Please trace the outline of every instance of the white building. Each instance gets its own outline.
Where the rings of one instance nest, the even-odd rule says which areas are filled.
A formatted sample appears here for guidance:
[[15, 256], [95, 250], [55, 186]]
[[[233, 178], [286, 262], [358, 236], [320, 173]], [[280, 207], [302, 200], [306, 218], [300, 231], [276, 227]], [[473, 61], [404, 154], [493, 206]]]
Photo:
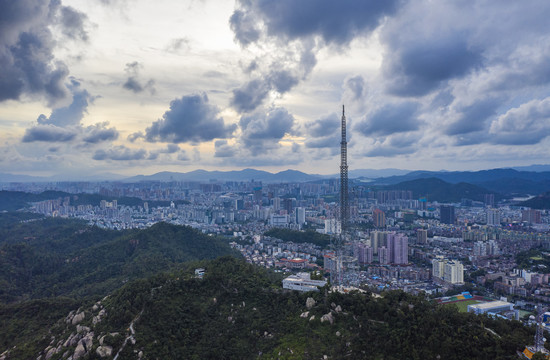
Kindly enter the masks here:
[[500, 213], [498, 209], [488, 209], [486, 213], [487, 219], [487, 225], [500, 225], [501, 220], [500, 219]]
[[469, 305], [467, 307], [467, 312], [472, 312], [476, 314], [491, 313], [496, 313], [504, 311], [514, 311], [513, 304], [508, 302], [502, 301], [493, 301], [491, 302], [487, 302]]
[[334, 218], [329, 218], [331, 219], [325, 219], [324, 223], [325, 227], [325, 234], [340, 234], [341, 230], [340, 221]]
[[463, 271], [463, 266], [459, 261], [455, 260], [448, 260], [440, 256], [432, 260], [432, 273], [433, 277], [441, 279], [448, 283], [453, 284], [460, 284], [464, 282], [463, 277], [464, 269]]
[[306, 220], [306, 217], [305, 208], [301, 207], [299, 207], [295, 209], [296, 221], [297, 224], [301, 225], [305, 224]]
[[289, 276], [283, 280], [283, 288], [286, 289], [296, 290], [305, 292], [312, 291], [319, 291], [317, 287], [322, 287], [326, 285], [327, 282], [323, 280], [311, 280], [310, 273], [297, 273], [299, 274]]
[[444, 280], [449, 283], [454, 284], [464, 283], [463, 276], [463, 265], [458, 261], [448, 261], [445, 265], [445, 269]]
[[270, 223], [272, 225], [278, 227], [287, 227], [289, 222], [289, 217], [287, 214], [283, 215], [281, 215], [271, 214]]

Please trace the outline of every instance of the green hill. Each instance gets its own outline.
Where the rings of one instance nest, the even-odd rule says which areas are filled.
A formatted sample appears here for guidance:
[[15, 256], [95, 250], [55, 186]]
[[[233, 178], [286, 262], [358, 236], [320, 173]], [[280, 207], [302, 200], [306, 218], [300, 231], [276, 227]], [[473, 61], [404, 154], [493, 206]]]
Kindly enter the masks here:
[[[117, 200], [118, 205], [131, 206], [143, 206], [144, 200], [136, 197], [117, 197], [83, 193], [79, 194], [74, 194], [58, 191], [45, 191], [38, 194], [15, 191], [8, 191], [2, 190], [0, 193], [0, 211], [14, 211], [29, 208], [33, 202], [38, 202], [48, 200], [67, 199], [72, 206], [85, 205], [99, 206], [102, 200], [110, 201]], [[149, 207], [164, 206], [169, 206], [171, 201], [148, 201]], [[185, 200], [176, 200], [175, 204], [186, 203], [190, 203]]]
[[[59, 350], [52, 359], [59, 359], [64, 352], [68, 356], [76, 352], [76, 344], [71, 344], [71, 338], [89, 339], [86, 358], [94, 358], [99, 345], [99, 339], [103, 338], [102, 352], [110, 346], [112, 356], [120, 350], [119, 359], [218, 359], [448, 359], [516, 359], [516, 350], [522, 350], [525, 344], [531, 342], [534, 331], [518, 322], [459, 312], [456, 308], [438, 305], [422, 297], [409, 295], [400, 291], [384, 292], [380, 298], [367, 293], [339, 294], [323, 290], [316, 293], [304, 293], [282, 290], [277, 275], [234, 258], [224, 257], [213, 261], [188, 264], [174, 271], [129, 283], [109, 297], [95, 304], [70, 313], [51, 328], [48, 340]], [[28, 357], [35, 358], [52, 350], [45, 343], [42, 349], [35, 347]], [[194, 276], [194, 268], [198, 266], [204, 267], [207, 272], [202, 280]], [[305, 305], [309, 296], [314, 300], [309, 308]], [[75, 335], [77, 326], [81, 326], [79, 335]], [[76, 313], [80, 317], [75, 325]]]
[[529, 207], [535, 209], [550, 209], [550, 192], [546, 192], [537, 196], [525, 201], [518, 204], [520, 206]]
[[480, 201], [484, 201], [485, 194], [494, 193], [496, 202], [501, 196], [482, 187], [463, 182], [454, 184], [449, 183], [437, 178], [426, 178], [424, 179], [419, 179], [402, 182], [394, 185], [389, 185], [382, 188], [385, 190], [409, 190], [413, 192], [413, 197], [415, 198], [426, 197], [428, 201], [449, 202], [459, 202], [464, 198]]
[[217, 238], [208, 236], [189, 227], [159, 223], [146, 230], [112, 231], [87, 226], [83, 221], [51, 218], [23, 223], [13, 223], [0, 228], [0, 302], [10, 302], [25, 299], [64, 295], [104, 295], [123, 285], [126, 281], [168, 270], [174, 265], [182, 262], [203, 259], [212, 259], [222, 255], [237, 254], [226, 242]]

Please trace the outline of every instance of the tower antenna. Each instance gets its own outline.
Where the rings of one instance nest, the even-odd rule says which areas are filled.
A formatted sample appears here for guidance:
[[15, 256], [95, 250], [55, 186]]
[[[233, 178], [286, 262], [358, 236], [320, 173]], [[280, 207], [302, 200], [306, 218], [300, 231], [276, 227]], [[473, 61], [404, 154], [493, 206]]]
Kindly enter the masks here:
[[341, 152], [340, 175], [340, 207], [339, 211], [340, 219], [340, 233], [334, 240], [333, 246], [334, 246], [336, 262], [333, 267], [331, 273], [331, 283], [338, 288], [343, 285], [343, 244], [345, 240], [348, 229], [349, 211], [348, 178], [347, 151], [346, 123], [345, 110], [344, 104], [342, 107], [341, 130]]

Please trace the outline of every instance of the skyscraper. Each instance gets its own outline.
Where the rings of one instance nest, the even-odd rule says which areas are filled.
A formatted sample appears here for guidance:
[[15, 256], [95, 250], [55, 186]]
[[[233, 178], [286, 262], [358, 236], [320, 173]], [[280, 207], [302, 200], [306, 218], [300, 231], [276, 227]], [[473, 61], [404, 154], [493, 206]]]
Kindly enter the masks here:
[[423, 229], [417, 229], [416, 234], [417, 232], [417, 244], [426, 244], [427, 242], [427, 230]]
[[456, 220], [455, 214], [455, 210], [454, 206], [450, 205], [441, 205], [440, 208], [440, 222], [446, 224], [455, 224]]
[[385, 223], [386, 219], [385, 218], [385, 214], [382, 210], [378, 209], [374, 209], [373, 212], [373, 218], [374, 226], [378, 228], [382, 228], [385, 227]]
[[402, 234], [392, 233], [388, 233], [387, 238], [387, 246], [389, 253], [389, 258], [391, 263], [396, 264], [408, 264], [408, 238]]

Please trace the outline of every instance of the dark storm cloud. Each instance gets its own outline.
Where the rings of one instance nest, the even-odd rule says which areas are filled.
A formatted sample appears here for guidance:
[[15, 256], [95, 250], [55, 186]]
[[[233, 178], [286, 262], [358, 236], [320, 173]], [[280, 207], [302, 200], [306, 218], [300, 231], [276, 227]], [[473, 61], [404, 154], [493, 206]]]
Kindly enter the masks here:
[[264, 100], [269, 94], [270, 89], [268, 82], [260, 79], [255, 79], [243, 85], [241, 88], [233, 90], [233, 96], [231, 100], [231, 104], [237, 111], [242, 112], [247, 112], [252, 111], [262, 104]]
[[355, 125], [354, 130], [361, 132], [365, 136], [370, 137], [390, 135], [390, 134], [418, 130], [420, 125], [420, 121], [417, 117], [418, 104], [411, 102], [403, 102], [405, 103], [393, 104], [389, 104], [384, 106], [373, 113], [368, 115], [361, 121]]
[[72, 141], [77, 136], [77, 132], [73, 129], [66, 129], [54, 125], [48, 124], [46, 125], [38, 125], [28, 129], [26, 129], [25, 133], [22, 139], [24, 143], [40, 141], [43, 142], [65, 142]]
[[181, 150], [180, 149], [178, 145], [174, 144], [167, 144], [167, 147], [159, 151], [160, 153], [171, 154], [176, 153]]
[[11, 99], [18, 100], [24, 94], [42, 96], [52, 105], [66, 97], [68, 93], [64, 85], [65, 80], [69, 73], [67, 66], [62, 62], [55, 59], [53, 52], [56, 44], [53, 38], [51, 28], [58, 23], [64, 33], [71, 33], [75, 39], [87, 40], [87, 36], [84, 28], [85, 16], [71, 8], [62, 6], [60, 1], [24, 0], [16, 1], [0, 1], [0, 67], [3, 76], [0, 76], [0, 102]]
[[265, 0], [255, 1], [241, 0], [240, 8], [235, 11], [230, 21], [232, 29], [235, 33], [235, 37], [243, 46], [258, 40], [259, 36], [257, 21], [262, 20], [267, 30], [268, 35], [282, 38], [293, 39], [319, 36], [327, 43], [340, 45], [347, 44], [357, 36], [368, 31], [374, 30], [385, 16], [395, 12], [400, 1], [391, 0], [385, 1], [367, 1], [345, 0], [338, 1], [326, 0], [283, 0], [275, 1]]
[[440, 38], [433, 38], [428, 40], [420, 38], [415, 41], [389, 41], [390, 51], [391, 56], [384, 57], [384, 73], [388, 83], [388, 90], [393, 94], [405, 96], [422, 96], [439, 87], [441, 83], [450, 79], [463, 76], [472, 70], [482, 65], [482, 57], [480, 51], [473, 49], [467, 44], [467, 39], [461, 38], [462, 34], [459, 33]]
[[414, 146], [418, 141], [420, 135], [412, 133], [413, 134], [397, 134], [389, 137], [385, 139], [381, 142], [377, 142], [372, 148], [365, 153], [366, 156], [379, 157], [390, 157], [394, 156], [414, 153], [418, 148]]
[[510, 110], [491, 123], [488, 139], [492, 143], [506, 145], [531, 145], [539, 143], [544, 139], [550, 135], [550, 97], [543, 100], [533, 100], [516, 108]]
[[253, 155], [265, 153], [269, 150], [278, 148], [280, 146], [279, 141], [287, 134], [291, 134], [294, 123], [294, 118], [285, 108], [273, 108], [266, 113], [262, 112], [258, 112], [254, 114], [241, 117], [239, 124], [242, 132], [240, 140], [244, 147], [250, 150]]
[[134, 142], [139, 139], [145, 138], [145, 135], [140, 131], [133, 133], [127, 136], [127, 140], [131, 142]]
[[119, 146], [116, 146], [110, 149], [106, 150], [101, 149], [96, 151], [93, 157], [94, 160], [113, 160], [118, 161], [141, 160], [147, 158], [147, 152], [143, 149], [130, 149], [122, 145]]
[[89, 126], [85, 130], [85, 134], [83, 138], [84, 142], [94, 144], [106, 141], [112, 141], [118, 139], [119, 133], [114, 127], [108, 128], [109, 122], [105, 122]]
[[243, 46], [247, 46], [251, 43], [256, 42], [260, 37], [260, 30], [257, 24], [257, 18], [250, 13], [239, 10], [235, 10], [231, 17], [229, 21], [231, 30], [235, 33], [235, 40]]
[[272, 85], [275, 90], [280, 93], [285, 93], [298, 84], [299, 78], [291, 73], [290, 71], [284, 70], [274, 71], [269, 75], [269, 81]]
[[168, 144], [166, 147], [158, 150], [152, 151], [150, 152], [148, 157], [146, 158], [149, 160], [154, 160], [158, 158], [160, 154], [172, 154], [177, 153], [181, 150], [178, 145], [174, 144]]
[[80, 12], [69, 6], [65, 6], [61, 8], [61, 22], [64, 35], [70, 38], [83, 40], [84, 41], [88, 41], [88, 35], [84, 27], [87, 20], [87, 16]]
[[50, 117], [46, 117], [43, 113], [38, 117], [37, 122], [40, 124], [50, 124], [62, 127], [74, 125], [79, 125], [86, 112], [87, 114], [87, 109], [89, 102], [95, 99], [85, 89], [81, 89], [78, 81], [72, 79], [69, 87], [73, 95], [72, 103], [66, 107], [64, 107], [52, 110]]
[[458, 107], [457, 112], [460, 114], [458, 119], [452, 123], [444, 130], [447, 135], [459, 135], [484, 130], [487, 126], [487, 120], [496, 114], [496, 110], [502, 103], [502, 99], [498, 97], [489, 97], [491, 98], [481, 99], [469, 105]]
[[[365, 2], [347, 0], [336, 2], [330, 0], [278, 1], [252, 1], [242, 0], [230, 19], [230, 24], [235, 36], [236, 41], [245, 47], [253, 43], [273, 43], [274, 39], [283, 43], [292, 42], [291, 47], [288, 43], [284, 52], [269, 55], [268, 66], [258, 69], [258, 64], [254, 61], [254, 69], [262, 73], [237, 89], [233, 90], [232, 105], [238, 112], [251, 112], [263, 103], [271, 91], [283, 94], [291, 90], [309, 75], [317, 62], [315, 52], [325, 44], [347, 46], [355, 37], [365, 35], [379, 26], [383, 18], [396, 10], [399, 1]], [[248, 67], [244, 72], [251, 73]]]
[[224, 158], [233, 157], [237, 154], [237, 150], [235, 146], [232, 146], [228, 144], [227, 140], [217, 140], [215, 143], [215, 152], [214, 157]]
[[238, 89], [234, 89], [231, 101], [232, 106], [239, 112], [249, 112], [254, 110], [263, 103], [271, 91], [283, 94], [289, 91], [299, 84], [300, 80], [305, 78], [311, 71], [316, 62], [315, 56], [309, 47], [301, 47], [297, 50], [299, 53], [299, 59], [296, 64], [289, 69], [285, 69], [288, 59], [282, 58], [273, 61], [270, 65], [264, 76], [258, 77], [246, 83]]
[[152, 142], [161, 141], [165, 142], [180, 143], [190, 142], [195, 143], [212, 140], [218, 138], [228, 138], [234, 131], [237, 125], [225, 125], [223, 118], [218, 117], [219, 109], [215, 106], [209, 104], [207, 94], [193, 95], [184, 96], [180, 99], [173, 100], [170, 104], [170, 109], [164, 113], [161, 119], [156, 121], [149, 127], [145, 130], [145, 137], [147, 141]]
[[365, 84], [363, 77], [359, 76], [355, 76], [346, 80], [345, 85], [345, 89], [350, 91], [351, 92], [353, 101], [354, 100], [358, 100], [362, 98], [364, 96]]
[[305, 146], [308, 148], [336, 148], [340, 147], [341, 135], [340, 129], [341, 119], [334, 113], [312, 122], [306, 124], [306, 139]]
[[140, 93], [146, 90], [152, 95], [156, 95], [156, 90], [154, 86], [156, 82], [152, 79], [148, 80], [144, 85], [139, 79], [139, 73], [143, 66], [135, 60], [134, 62], [126, 64], [125, 71], [127, 73], [128, 77], [122, 87], [135, 93]]

